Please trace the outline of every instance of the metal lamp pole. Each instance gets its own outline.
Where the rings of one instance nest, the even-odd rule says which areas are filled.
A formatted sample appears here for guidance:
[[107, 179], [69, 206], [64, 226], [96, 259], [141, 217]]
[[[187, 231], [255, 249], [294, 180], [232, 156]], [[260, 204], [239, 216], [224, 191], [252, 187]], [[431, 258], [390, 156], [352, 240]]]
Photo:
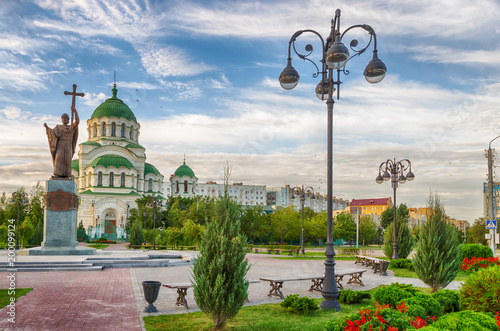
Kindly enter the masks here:
[[[492, 142], [500, 137], [499, 135], [489, 142], [489, 147], [487, 152], [488, 164], [488, 188], [489, 196], [488, 194], [489, 220], [496, 220], [495, 210], [494, 205], [494, 186], [493, 181], [494, 183], [493, 174], [493, 151], [491, 147]], [[495, 255], [496, 250], [496, 246], [495, 239], [496, 229], [490, 229], [490, 247]]]
[[153, 250], [155, 250], [156, 224], [156, 209], [157, 207], [161, 207], [163, 206], [161, 198], [157, 197], [151, 197], [151, 202], [147, 203], [147, 207], [152, 207], [153, 209]]
[[15, 192], [12, 194], [12, 198], [11, 203], [16, 203], [17, 207], [17, 221], [16, 242], [16, 250], [19, 250], [19, 235], [20, 229], [19, 225], [20, 221], [20, 208], [21, 204], [25, 204], [29, 203], [28, 199], [27, 198], [27, 194], [24, 192]]
[[[340, 96], [339, 92], [341, 83], [340, 78], [341, 73], [348, 75], [349, 71], [345, 69], [346, 63], [352, 58], [365, 52], [373, 40], [373, 57], [364, 70], [364, 76], [369, 83], [378, 83], [384, 78], [388, 67], [377, 57], [377, 41], [375, 31], [368, 25], [354, 25], [348, 28], [344, 32], [340, 32], [340, 21], [341, 11], [337, 8], [334, 18], [331, 22], [331, 28], [330, 33], [325, 42], [322, 36], [314, 30], [300, 30], [294, 33], [289, 41], [287, 65], [279, 76], [280, 85], [287, 90], [293, 89], [298, 83], [299, 75], [296, 69], [291, 65], [291, 48], [302, 59], [310, 62], [316, 67], [316, 71], [313, 75], [314, 79], [321, 74], [321, 79], [315, 90], [317, 97], [321, 100], [327, 100], [327, 125], [328, 129], [327, 148], [327, 235], [324, 285], [321, 293], [325, 299], [321, 304], [321, 310], [330, 309], [340, 310], [340, 305], [337, 301], [338, 291], [335, 279], [335, 269], [333, 241], [333, 222], [332, 218], [333, 210], [332, 200], [333, 196], [333, 111], [335, 86], [337, 86], [337, 101]], [[317, 36], [321, 42], [321, 71], [313, 61], [308, 58], [313, 53], [313, 46], [308, 43], [305, 47], [305, 54], [299, 53], [295, 46], [296, 39], [304, 33], [311, 33]], [[348, 49], [342, 42], [346, 33], [355, 28], [361, 28], [369, 34], [369, 41], [365, 47], [357, 49], [358, 43], [356, 39], [351, 40], [350, 47], [354, 54], [351, 56]], [[336, 69], [336, 75], [333, 74]]]
[[[392, 259], [398, 259], [397, 246], [397, 215], [396, 192], [399, 183], [403, 184], [407, 181], [405, 180], [412, 181], [415, 176], [411, 170], [411, 163], [408, 159], [404, 159], [400, 161], [392, 160], [388, 159], [387, 161], [381, 163], [379, 167], [379, 174], [376, 179], [376, 182], [379, 184], [390, 179], [391, 179], [391, 185], [393, 189], [394, 200], [393, 204], [394, 214], [394, 233], [393, 254]], [[383, 174], [382, 173], [384, 166], [385, 168]], [[406, 176], [405, 176], [404, 172], [407, 171]]]
[[302, 255], [305, 255], [304, 236], [304, 206], [305, 198], [307, 193], [312, 192], [311, 200], [312, 199], [314, 199], [314, 190], [312, 187], [308, 187], [304, 188], [303, 184], [302, 187], [294, 187], [292, 190], [292, 199], [296, 198], [293, 194], [294, 193], [300, 197], [301, 205], [302, 230], [301, 233], [301, 249]]

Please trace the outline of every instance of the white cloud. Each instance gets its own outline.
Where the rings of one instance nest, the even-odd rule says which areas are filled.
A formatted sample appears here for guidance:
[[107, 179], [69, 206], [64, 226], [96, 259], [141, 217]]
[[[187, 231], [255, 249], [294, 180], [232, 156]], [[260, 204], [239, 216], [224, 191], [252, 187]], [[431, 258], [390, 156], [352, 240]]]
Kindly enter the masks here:
[[181, 50], [173, 47], [165, 47], [146, 45], [147, 46], [137, 47], [141, 57], [141, 62], [148, 73], [156, 77], [179, 76], [193, 76], [211, 70], [210, 67], [202, 63], [198, 63], [190, 62], [187, 54]]
[[85, 93], [85, 96], [83, 97], [84, 103], [85, 105], [93, 107], [96, 107], [103, 102], [108, 98], [103, 92], [97, 94], [95, 93]]
[[0, 114], [3, 114], [4, 117], [9, 120], [21, 119], [25, 119], [31, 116], [31, 113], [27, 112], [23, 112], [20, 108], [16, 107], [7, 107], [3, 109], [0, 109]]

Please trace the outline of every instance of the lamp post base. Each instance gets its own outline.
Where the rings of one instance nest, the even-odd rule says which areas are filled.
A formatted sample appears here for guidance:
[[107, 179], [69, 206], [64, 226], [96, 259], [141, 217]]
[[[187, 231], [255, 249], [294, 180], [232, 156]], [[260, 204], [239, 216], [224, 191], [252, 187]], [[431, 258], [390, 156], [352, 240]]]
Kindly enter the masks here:
[[330, 310], [341, 311], [341, 306], [337, 300], [338, 294], [338, 290], [335, 278], [335, 264], [334, 259], [335, 253], [333, 248], [334, 242], [327, 242], [326, 245], [327, 247], [325, 253], [326, 258], [325, 263], [325, 276], [323, 284], [322, 295], [324, 298], [323, 302], [321, 302], [320, 307], [321, 310]]

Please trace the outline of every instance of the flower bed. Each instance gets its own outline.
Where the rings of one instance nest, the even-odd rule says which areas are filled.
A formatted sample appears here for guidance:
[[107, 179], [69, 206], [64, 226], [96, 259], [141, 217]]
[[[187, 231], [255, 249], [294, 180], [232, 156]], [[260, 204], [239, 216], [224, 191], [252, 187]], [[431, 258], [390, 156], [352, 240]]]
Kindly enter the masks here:
[[465, 272], [473, 272], [477, 271], [481, 268], [486, 268], [493, 265], [499, 265], [500, 267], [500, 262], [498, 257], [491, 257], [487, 258], [479, 257], [471, 257], [470, 259], [466, 257], [463, 262], [461, 266], [461, 270]]

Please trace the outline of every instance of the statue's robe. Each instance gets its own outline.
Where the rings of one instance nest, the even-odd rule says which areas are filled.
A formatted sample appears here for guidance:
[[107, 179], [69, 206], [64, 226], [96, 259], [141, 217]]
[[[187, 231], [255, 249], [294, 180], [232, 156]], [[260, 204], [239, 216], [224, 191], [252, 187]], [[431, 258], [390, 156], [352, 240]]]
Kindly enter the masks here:
[[[46, 128], [50, 150], [52, 156], [54, 169], [53, 173], [54, 177], [71, 177], [71, 169], [70, 167], [76, 148], [78, 133], [78, 123], [75, 122], [71, 131], [70, 126], [62, 124], [57, 126], [52, 129], [50, 128]], [[71, 140], [71, 134], [73, 137]]]

